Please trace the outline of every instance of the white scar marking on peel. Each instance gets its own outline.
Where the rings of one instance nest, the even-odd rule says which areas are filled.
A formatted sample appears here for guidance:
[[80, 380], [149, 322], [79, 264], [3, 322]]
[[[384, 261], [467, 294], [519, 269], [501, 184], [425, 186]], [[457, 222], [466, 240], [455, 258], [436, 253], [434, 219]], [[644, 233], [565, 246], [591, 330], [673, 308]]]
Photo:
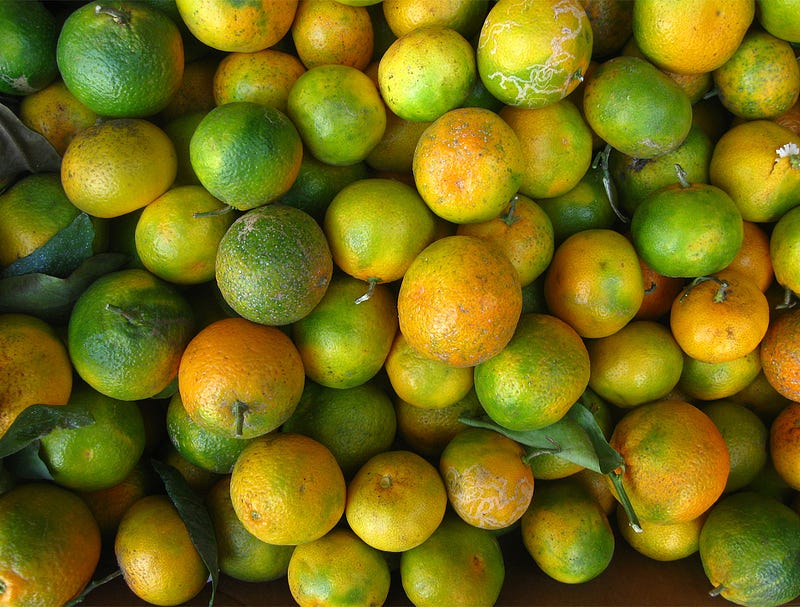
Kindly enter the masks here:
[[[461, 474], [451, 467], [446, 470], [444, 476], [446, 485], [451, 491], [451, 498], [454, 508], [464, 513], [474, 520], [479, 520], [485, 528], [498, 529], [519, 518], [526, 511], [533, 493], [533, 483], [527, 477], [521, 477], [512, 484], [508, 479], [497, 476], [480, 464], [476, 464], [465, 469]], [[478, 498], [469, 490], [465, 491], [462, 487], [479, 487], [483, 496]], [[508, 507], [513, 507], [509, 513]], [[501, 518], [496, 515], [502, 513]]]

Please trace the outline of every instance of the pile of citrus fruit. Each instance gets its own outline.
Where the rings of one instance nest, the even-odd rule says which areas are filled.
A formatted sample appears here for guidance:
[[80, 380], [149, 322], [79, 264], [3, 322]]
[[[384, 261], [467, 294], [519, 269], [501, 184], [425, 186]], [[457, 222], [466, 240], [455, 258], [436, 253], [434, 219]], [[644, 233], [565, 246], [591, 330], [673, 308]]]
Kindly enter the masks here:
[[149, 0], [2, 0], [0, 10], [0, 606], [73, 606], [114, 578], [145, 604], [182, 605], [227, 582], [285, 584], [298, 605], [382, 605], [397, 587], [414, 606], [494, 605], [504, 586], [509, 543], [521, 546], [531, 569], [569, 585], [601, 577], [621, 541], [652, 561], [698, 558], [712, 595], [746, 606], [775, 607], [800, 597], [800, 3], [796, 0]]

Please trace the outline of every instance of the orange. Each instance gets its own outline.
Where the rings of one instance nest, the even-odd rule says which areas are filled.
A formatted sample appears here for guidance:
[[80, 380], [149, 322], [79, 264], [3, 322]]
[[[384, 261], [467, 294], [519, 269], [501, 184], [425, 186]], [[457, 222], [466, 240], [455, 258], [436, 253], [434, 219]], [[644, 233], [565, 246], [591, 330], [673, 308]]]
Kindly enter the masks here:
[[176, 378], [181, 356], [195, 329], [193, 312], [184, 296], [171, 285], [142, 269], [125, 269], [107, 274], [94, 281], [80, 296], [73, 307], [68, 323], [67, 340], [70, 357], [75, 370], [86, 383], [103, 394], [121, 400], [139, 400], [156, 396]]
[[299, 132], [304, 144], [312, 155], [322, 162], [334, 165], [349, 165], [363, 161], [381, 139], [386, 127], [386, 107], [375, 84], [366, 74], [354, 67], [332, 64], [313, 67], [302, 74], [290, 89], [287, 101], [287, 112]]
[[738, 206], [744, 220], [760, 223], [777, 221], [784, 213], [798, 204], [796, 192], [800, 184], [800, 136], [789, 129], [769, 120], [750, 120], [733, 126], [722, 135], [715, 145], [709, 168], [710, 183], [726, 191]]
[[776, 391], [767, 379], [762, 368], [758, 375], [744, 388], [728, 398], [744, 405], [755, 413], [766, 423], [771, 422], [784, 407], [791, 401]]
[[530, 284], [545, 272], [553, 256], [555, 245], [552, 222], [547, 214], [536, 202], [524, 195], [516, 195], [511, 201], [506, 210], [498, 217], [480, 223], [459, 224], [456, 230], [456, 234], [477, 236], [493, 244], [507, 256], [517, 271], [522, 287]]
[[291, 595], [300, 607], [334, 607], [358, 604], [367, 605], [383, 605], [388, 596], [391, 582], [390, 566], [381, 552], [368, 545], [351, 531], [346, 529], [334, 529], [323, 537], [296, 547], [289, 562], [287, 577]]
[[19, 111], [20, 120], [29, 128], [45, 137], [59, 155], [63, 156], [69, 143], [78, 131], [90, 126], [98, 119], [97, 114], [80, 102], [67, 88], [63, 81], [59, 79], [36, 92], [24, 96], [20, 102]]
[[217, 249], [215, 275], [219, 290], [224, 299], [236, 313], [254, 322], [275, 326], [287, 325], [304, 317], [321, 301], [329, 286], [333, 270], [333, 263], [328, 243], [321, 228], [310, 215], [296, 208], [278, 204], [271, 204], [253, 209], [238, 218], [223, 235]]
[[625, 541], [637, 552], [653, 560], [663, 562], [680, 560], [695, 554], [699, 549], [699, 537], [706, 515], [704, 514], [694, 519], [688, 521], [668, 524], [641, 522], [641, 531], [635, 531], [628, 523], [625, 512], [621, 505], [616, 506], [616, 520], [619, 532]]
[[389, 110], [400, 117], [411, 121], [433, 121], [449, 111], [462, 106], [478, 78], [474, 50], [470, 43], [453, 28], [438, 26], [426, 26], [411, 30], [394, 41], [381, 57], [378, 66], [378, 83], [380, 92]]
[[55, 56], [60, 25], [55, 16], [41, 1], [27, 2], [13, 0], [5, 3], [0, 8], [0, 35], [5, 43], [0, 56], [0, 93], [24, 97], [44, 88], [58, 77], [58, 69]]
[[730, 361], [748, 354], [758, 347], [767, 330], [769, 323], [769, 305], [765, 296], [750, 279], [733, 271], [723, 271], [708, 277], [702, 277], [690, 283], [674, 301], [671, 309], [669, 323], [672, 333], [683, 351], [693, 358], [706, 363], [716, 363]]
[[642, 303], [634, 318], [640, 320], [662, 320], [669, 312], [674, 300], [680, 293], [685, 283], [684, 279], [673, 277], [668, 277], [655, 271], [640, 257], [639, 259], [645, 288]]
[[589, 168], [592, 161], [592, 133], [577, 107], [568, 98], [539, 108], [530, 109], [506, 106], [498, 113], [511, 127], [519, 138], [525, 159], [525, 169], [519, 192], [534, 199], [549, 198], [564, 194], [576, 186]]
[[471, 526], [452, 514], [448, 514], [430, 537], [420, 545], [403, 552], [400, 556], [399, 572], [401, 584], [406, 596], [418, 607], [437, 607], [443, 605], [458, 607], [489, 607], [496, 604], [502, 589], [506, 570], [502, 549], [498, 540], [491, 531]]
[[182, 38], [177, 26], [165, 13], [146, 3], [129, 3], [117, 1], [107, 1], [101, 3], [85, 4], [71, 12], [62, 25], [57, 44], [57, 61], [60, 73], [68, 89], [85, 105], [99, 115], [117, 117], [142, 117], [154, 114], [165, 108], [180, 86], [184, 69], [184, 50]]
[[524, 156], [522, 146], [515, 132], [498, 114], [484, 108], [459, 108], [447, 112], [432, 123], [422, 134], [414, 152], [412, 169], [416, 186], [421, 196], [437, 215], [452, 223], [470, 223], [489, 220], [500, 214], [520, 187], [524, 173]]
[[661, 400], [639, 406], [628, 411], [616, 424], [609, 443], [622, 457], [625, 463], [620, 471], [622, 484], [637, 516], [644, 523], [672, 524], [692, 520], [706, 512], [720, 497], [726, 485], [730, 467], [730, 457], [723, 436], [710, 418], [695, 406], [681, 400]]
[[0, 578], [2, 585], [0, 604], [10, 607], [32, 607], [40, 605], [63, 605], [79, 595], [91, 580], [100, 558], [101, 540], [99, 528], [86, 504], [73, 492], [50, 483], [27, 482], [18, 485], [0, 496]]
[[800, 41], [800, 19], [791, 0], [775, 0], [768, 2], [759, 2], [756, 18], [761, 26], [772, 35], [787, 41], [796, 43]]
[[773, 118], [771, 120], [791, 130], [795, 133], [800, 134], [800, 100], [790, 108], [784, 112]]
[[769, 252], [768, 259], [771, 259], [774, 276], [778, 284], [796, 294], [800, 292], [800, 231], [800, 200], [798, 206], [788, 211], [774, 224], [769, 239]]
[[688, 398], [710, 401], [730, 397], [744, 389], [757, 377], [761, 370], [761, 366], [758, 348], [733, 360], [712, 363], [700, 361], [685, 354], [682, 374], [677, 386], [678, 390]]
[[470, 39], [478, 33], [489, 8], [486, 2], [476, 2], [472, 0], [449, 0], [432, 5], [421, 0], [382, 0], [381, 7], [386, 23], [395, 37], [399, 38], [416, 29], [438, 26], [452, 28], [466, 38]]
[[564, 98], [578, 86], [588, 69], [592, 51], [593, 34], [590, 21], [579, 0], [564, 2], [550, 0], [528, 3], [519, 3], [512, 0], [502, 0], [492, 6], [482, 26], [477, 44], [477, 64], [480, 77], [489, 92], [506, 105], [530, 108], [541, 107]]
[[427, 357], [454, 366], [473, 366], [499, 353], [512, 338], [522, 307], [522, 297], [519, 276], [508, 258], [485, 241], [474, 236], [454, 235], [436, 240], [419, 254], [408, 269], [401, 282], [397, 302], [399, 327], [411, 347]]
[[430, 537], [442, 521], [448, 501], [444, 482], [435, 466], [416, 453], [404, 450], [389, 450], [372, 457], [360, 468], [348, 485], [345, 512], [346, 521], [353, 532], [369, 545], [381, 551], [394, 552], [403, 552], [421, 544]]
[[62, 185], [68, 197], [75, 206], [93, 216], [104, 218], [118, 217], [143, 207], [165, 192], [174, 182], [177, 172], [177, 157], [175, 147], [165, 132], [150, 121], [134, 118], [119, 118], [100, 122], [77, 133], [64, 153], [61, 168]]
[[674, 72], [691, 74], [709, 72], [719, 67], [727, 61], [739, 46], [754, 18], [756, 4], [751, 0], [693, 0], [677, 6], [665, 5], [654, 0], [647, 0], [634, 7], [632, 25], [633, 35], [643, 54], [658, 67]]
[[344, 513], [346, 492], [345, 480], [333, 454], [324, 445], [309, 437], [291, 433], [271, 433], [252, 442], [240, 455], [231, 474], [230, 494], [235, 512], [248, 531], [266, 543], [282, 545], [297, 545], [318, 539], [333, 529]]
[[149, 603], [157, 605], [179, 605], [194, 598], [204, 587], [208, 578], [208, 571], [192, 541], [188, 529], [175, 506], [166, 495], [150, 495], [142, 498], [130, 507], [120, 522], [114, 545], [114, 553], [125, 583], [136, 596]]
[[272, 202], [288, 190], [298, 175], [303, 153], [302, 141], [295, 126], [284, 113], [277, 109], [250, 101], [239, 101], [218, 106], [206, 114], [195, 129], [190, 141], [190, 157], [191, 165], [200, 182], [212, 195], [233, 208], [245, 211]]
[[476, 527], [493, 530], [503, 529], [516, 523], [526, 511], [534, 494], [534, 477], [524, 458], [525, 448], [515, 441], [493, 430], [481, 428], [470, 428], [455, 435], [441, 453], [438, 467], [445, 484], [450, 505], [464, 521]]
[[420, 251], [430, 244], [435, 238], [435, 216], [412, 186], [394, 180], [379, 178], [368, 178], [353, 182], [340, 190], [327, 207], [324, 219], [323, 226], [335, 265], [354, 278], [373, 284], [392, 282], [401, 278]]
[[213, 79], [219, 61], [218, 57], [211, 55], [189, 62], [185, 64], [180, 86], [170, 99], [169, 103], [157, 114], [158, 121], [162, 124], [183, 115], [200, 112], [205, 113], [214, 108], [215, 104], [213, 93]]
[[271, 432], [289, 418], [299, 401], [305, 381], [302, 362], [295, 346], [285, 333], [276, 328], [262, 325], [237, 317], [215, 321], [194, 335], [182, 355], [178, 372], [178, 384], [181, 400], [190, 417], [210, 431], [233, 438], [251, 438]]
[[750, 120], [770, 118], [776, 117], [791, 108], [798, 100], [800, 93], [800, 67], [795, 56], [795, 51], [791, 44], [759, 29], [754, 29], [747, 34], [732, 56], [721, 66], [713, 71], [713, 80], [723, 106], [736, 116]]
[[774, 258], [781, 256], [770, 252], [771, 237], [761, 225], [748, 221], [743, 221], [743, 238], [742, 245], [732, 261], [726, 266], [725, 270], [733, 270], [750, 277], [762, 292], [766, 292], [773, 282], [774, 274]]
[[362, 70], [370, 63], [373, 53], [374, 33], [369, 13], [365, 7], [344, 5], [334, 0], [300, 1], [290, 30], [296, 54], [306, 68], [329, 64], [347, 65]]
[[285, 113], [289, 92], [293, 84], [306, 69], [296, 56], [277, 49], [270, 48], [254, 52], [232, 52], [225, 55], [220, 61], [214, 74], [212, 85], [213, 95], [216, 105], [241, 101], [250, 101], [273, 107]]
[[160, 448], [157, 453], [158, 458], [163, 464], [168, 465], [175, 469], [185, 482], [187, 486], [199, 496], [203, 497], [220, 478], [220, 474], [211, 471], [206, 468], [194, 464], [185, 457], [174, 447], [170, 441], [160, 443]]
[[245, 4], [228, 2], [227, 0], [175, 0], [181, 18], [192, 34], [202, 43], [218, 50], [229, 52], [255, 52], [263, 50], [276, 44], [288, 34], [297, 10], [298, 0], [258, 0]]
[[[366, 164], [376, 171], [383, 171], [408, 175], [412, 175], [413, 155], [418, 141], [425, 129], [430, 125], [432, 121], [414, 121], [401, 118], [387, 108], [386, 113], [386, 127], [380, 141], [374, 146], [365, 159]], [[413, 184], [413, 175], [411, 179]]]
[[616, 510], [618, 503], [611, 491], [605, 474], [587, 468], [583, 468], [571, 476], [577, 481], [585, 487], [600, 505], [602, 510], [609, 516]]
[[666, 397], [678, 383], [682, 375], [683, 365], [683, 353], [667, 327], [654, 321], [633, 320], [612, 335], [587, 341], [587, 348], [591, 362], [589, 386], [601, 398], [618, 407], [629, 408]]
[[592, 27], [593, 35], [592, 60], [601, 61], [619, 53], [632, 34], [633, 3], [623, 0], [583, 0], [583, 5]]
[[200, 185], [200, 182], [191, 164], [190, 153], [190, 146], [191, 138], [198, 125], [207, 112], [190, 112], [170, 120], [163, 125], [163, 129], [173, 143], [177, 158], [177, 171], [173, 186], [188, 185]]
[[590, 229], [573, 234], [557, 247], [552, 261], [545, 275], [544, 294], [550, 312], [573, 327], [578, 334], [587, 338], [598, 338], [613, 334], [632, 320], [641, 305], [644, 295], [644, 283], [637, 254], [629, 240], [621, 234], [610, 229]]
[[800, 490], [800, 403], [794, 402], [785, 407], [777, 416], [770, 426], [769, 441], [769, 453], [776, 470], [786, 483], [795, 490]]
[[583, 108], [586, 121], [599, 137], [621, 153], [638, 158], [653, 158], [676, 149], [686, 139], [692, 124], [692, 106], [689, 97], [671, 78], [643, 59], [631, 56], [617, 56], [602, 63], [593, 71], [584, 84]]

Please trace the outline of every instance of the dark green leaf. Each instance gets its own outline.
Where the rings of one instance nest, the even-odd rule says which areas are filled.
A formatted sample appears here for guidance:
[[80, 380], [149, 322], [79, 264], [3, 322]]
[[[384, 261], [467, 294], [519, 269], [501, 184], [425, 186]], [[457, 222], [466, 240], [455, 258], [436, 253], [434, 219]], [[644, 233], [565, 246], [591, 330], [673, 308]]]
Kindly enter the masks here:
[[579, 401], [572, 406], [565, 417], [571, 419], [581, 427], [588, 437], [598, 460], [599, 472], [607, 474], [623, 466], [624, 462], [620, 454], [610, 446], [604, 435], [602, 430], [591, 412]]
[[36, 173], [49, 171], [56, 172], [60, 171], [61, 158], [46, 138], [25, 126], [11, 109], [4, 104], [0, 104], [0, 157], [2, 161], [0, 165], [0, 181], [8, 178], [12, 178], [24, 172]]
[[53, 480], [50, 470], [40, 456], [40, 440], [35, 440], [6, 458], [6, 462], [11, 472], [16, 478], [32, 480]]
[[93, 424], [94, 420], [90, 413], [85, 408], [75, 408], [63, 406], [43, 405], [35, 404], [22, 410], [0, 440], [0, 460], [25, 448], [47, 434], [56, 427], [75, 428]]
[[77, 597], [66, 603], [64, 607], [73, 607], [83, 602], [91, 591], [100, 586], [113, 580], [122, 575], [121, 570], [117, 569], [100, 579], [91, 581]]
[[31, 314], [49, 322], [63, 322], [67, 317], [75, 302], [85, 289], [100, 276], [123, 267], [128, 261], [127, 256], [117, 253], [103, 253], [89, 258], [65, 279], [40, 273], [34, 273], [0, 279], [0, 313], [14, 312]]
[[0, 273], [0, 278], [23, 275], [33, 273], [41, 273], [59, 277], [66, 276], [77, 268], [92, 255], [92, 247], [95, 236], [94, 227], [90, 218], [86, 213], [79, 213], [70, 224], [55, 235], [43, 245], [28, 255], [15, 261]]
[[152, 465], [163, 481], [166, 491], [187, 527], [191, 538], [210, 574], [212, 586], [211, 596], [208, 607], [212, 607], [219, 578], [218, 553], [216, 539], [211, 518], [202, 500], [188, 485], [179, 471], [172, 466], [156, 460], [152, 460]]

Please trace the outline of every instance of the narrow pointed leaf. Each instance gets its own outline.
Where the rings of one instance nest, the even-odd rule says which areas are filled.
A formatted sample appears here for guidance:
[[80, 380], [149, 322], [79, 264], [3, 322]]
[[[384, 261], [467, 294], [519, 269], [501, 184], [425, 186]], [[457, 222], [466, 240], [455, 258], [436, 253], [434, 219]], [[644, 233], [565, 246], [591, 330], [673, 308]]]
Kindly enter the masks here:
[[0, 459], [22, 450], [57, 427], [75, 428], [93, 424], [95, 420], [86, 409], [62, 406], [44, 405], [30, 405], [20, 413], [6, 432], [0, 439]]

